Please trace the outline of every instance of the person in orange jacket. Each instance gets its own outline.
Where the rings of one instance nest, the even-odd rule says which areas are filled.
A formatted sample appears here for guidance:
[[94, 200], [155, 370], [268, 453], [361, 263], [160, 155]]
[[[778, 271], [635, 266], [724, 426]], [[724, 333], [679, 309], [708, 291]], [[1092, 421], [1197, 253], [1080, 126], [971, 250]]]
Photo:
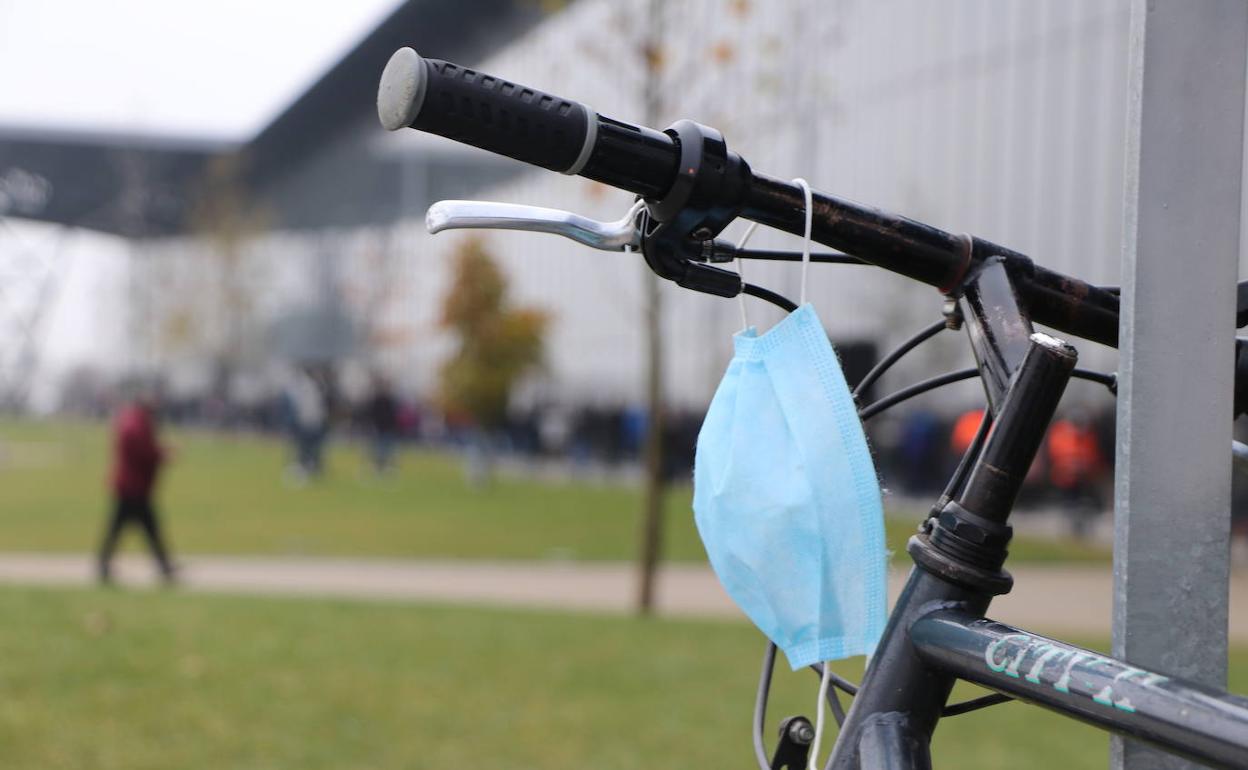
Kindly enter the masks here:
[[1102, 510], [1099, 488], [1107, 467], [1095, 430], [1087, 416], [1079, 411], [1053, 421], [1049, 429], [1046, 452], [1049, 471], [1049, 481], [1066, 505], [1076, 534], [1085, 535], [1092, 515]]
[[960, 458], [972, 444], [984, 418], [984, 409], [970, 409], [958, 416], [954, 424], [950, 438], [950, 448], [954, 455]]

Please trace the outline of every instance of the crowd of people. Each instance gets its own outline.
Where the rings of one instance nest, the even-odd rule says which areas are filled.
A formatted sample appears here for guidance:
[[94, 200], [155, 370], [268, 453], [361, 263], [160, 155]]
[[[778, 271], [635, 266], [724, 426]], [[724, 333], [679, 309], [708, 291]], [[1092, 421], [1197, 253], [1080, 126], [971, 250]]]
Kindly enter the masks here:
[[[348, 399], [328, 366], [305, 366], [291, 371], [279, 391], [241, 407], [212, 396], [189, 399], [161, 398], [160, 416], [171, 423], [249, 430], [285, 436], [290, 444], [290, 475], [300, 480], [312, 480], [325, 471], [324, 452], [330, 437], [360, 442], [371, 466], [379, 475], [392, 471], [401, 446], [464, 448], [485, 440], [494, 454], [560, 460], [573, 469], [613, 467], [636, 462], [643, 454], [648, 417], [641, 405], [547, 403], [511, 410], [502, 422], [486, 432], [463, 415], [444, 413], [429, 402], [401, 393], [385, 375], [371, 376], [366, 391]], [[918, 408], [867, 426], [883, 482], [892, 490], [915, 496], [938, 494], [978, 430], [983, 413], [978, 407], [952, 415]], [[1022, 502], [1054, 500], [1094, 510], [1108, 505], [1105, 488], [1112, 474], [1114, 424], [1112, 409], [1096, 413], [1078, 407], [1059, 415], [1050, 429], [1047, 441], [1029, 476]], [[690, 477], [694, 459], [694, 449], [703, 414], [694, 409], [670, 409], [663, 419], [664, 475], [673, 481]]]
[[[1074, 534], [1083, 536], [1095, 516], [1111, 508], [1114, 435], [1114, 414], [1111, 408], [1096, 414], [1077, 406], [1059, 413], [1050, 426], [1044, 443], [1029, 472], [1019, 499], [1019, 508], [1056, 507], [1067, 513]], [[908, 495], [934, 497], [943, 489], [958, 462], [973, 442], [984, 417], [983, 408], [971, 408], [950, 418], [922, 409], [913, 410], [873, 432], [872, 436], [884, 483], [892, 490]]]
[[[286, 436], [290, 447], [287, 477], [299, 485], [310, 483], [326, 472], [325, 449], [330, 437], [356, 442], [376, 475], [394, 473], [398, 451], [411, 446], [480, 451], [483, 440], [495, 456], [543, 458], [560, 463], [570, 471], [635, 466], [643, 455], [648, 421], [644, 410], [635, 406], [570, 405], [555, 403], [511, 412], [502, 424], [487, 433], [460, 416], [444, 413], [416, 399], [404, 397], [385, 376], [374, 376], [367, 394], [351, 402], [342, 397], [328, 368], [306, 367], [293, 372], [280, 392], [246, 408], [223, 408], [209, 400], [160, 400], [150, 388], [117, 411], [113, 426], [112, 502], [99, 553], [100, 580], [110, 580], [110, 560], [118, 537], [126, 527], [137, 527], [147, 537], [162, 575], [172, 581], [176, 571], [162, 539], [152, 491], [171, 450], [157, 439], [157, 415], [172, 422], [242, 428]], [[1073, 533], [1083, 537], [1096, 517], [1112, 508], [1114, 412], [1073, 408], [1057, 415], [1018, 498], [1020, 510], [1041, 507], [1064, 511]], [[975, 438], [984, 417], [983, 409], [973, 408], [951, 416], [919, 408], [870, 425], [869, 436], [883, 485], [894, 494], [933, 500], [942, 491], [957, 464]], [[703, 415], [693, 410], [672, 410], [663, 419], [663, 476], [677, 482], [691, 478], [697, 437]]]
[[[550, 404], [512, 411], [501, 424], [486, 432], [462, 416], [444, 413], [416, 399], [404, 397], [384, 375], [372, 376], [367, 392], [353, 400], [344, 398], [329, 367], [305, 366], [291, 371], [279, 393], [245, 407], [231, 406], [220, 399], [157, 399], [156, 389], [146, 388], [119, 411], [114, 419], [113, 502], [99, 553], [99, 576], [106, 583], [110, 577], [110, 560], [118, 536], [129, 525], [145, 533], [163, 576], [171, 581], [176, 573], [161, 534], [151, 491], [170, 452], [156, 437], [157, 413], [168, 421], [262, 431], [286, 436], [290, 448], [287, 478], [300, 485], [312, 482], [326, 472], [325, 449], [331, 436], [356, 441], [376, 475], [394, 473], [398, 451], [405, 446], [439, 447], [497, 455], [549, 459], [563, 463], [571, 472], [636, 465], [643, 454], [648, 424], [646, 411], [636, 406]], [[1054, 420], [1020, 497], [1020, 506], [1050, 505], [1066, 511], [1075, 534], [1086, 534], [1089, 523], [1112, 504], [1113, 412], [1092, 413], [1074, 408]], [[978, 433], [984, 414], [976, 407], [951, 417], [916, 408], [890, 420], [871, 423], [870, 437], [883, 484], [896, 494], [935, 498]], [[691, 478], [696, 442], [703, 415], [693, 410], [674, 410], [663, 415], [663, 476], [679, 482]]]
[[[169, 424], [260, 433], [283, 437], [289, 445], [288, 476], [298, 481], [311, 481], [326, 471], [324, 455], [331, 440], [359, 443], [371, 467], [380, 474], [392, 471], [400, 448], [416, 446], [455, 449], [468, 447], [484, 433], [492, 451], [498, 455], [544, 458], [563, 462], [573, 471], [615, 467], [635, 462], [642, 456], [648, 421], [646, 410], [640, 405], [549, 402], [510, 410], [502, 422], [485, 432], [465, 415], [445, 412], [430, 401], [399, 390], [390, 379], [378, 373], [370, 377], [365, 388], [348, 395], [329, 366], [310, 365], [292, 369], [266, 396], [237, 402], [212, 392], [191, 397], [164, 395], [158, 384], [142, 388], [164, 421]], [[687, 478], [692, 471], [694, 448], [703, 413], [691, 409], [671, 408], [663, 419], [664, 473], [670, 479]], [[79, 397], [67, 405], [66, 412], [99, 419], [115, 415], [117, 403], [132, 404], [119, 394], [134, 390], [128, 387]]]

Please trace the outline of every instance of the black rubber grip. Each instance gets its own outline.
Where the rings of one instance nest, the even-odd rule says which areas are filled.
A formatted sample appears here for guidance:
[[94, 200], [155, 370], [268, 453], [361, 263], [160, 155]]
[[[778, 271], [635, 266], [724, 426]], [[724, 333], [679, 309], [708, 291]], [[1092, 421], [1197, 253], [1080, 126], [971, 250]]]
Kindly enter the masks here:
[[548, 169], [568, 173], [578, 172], [590, 155], [597, 116], [585, 105], [441, 60], [423, 58], [410, 48], [402, 48], [392, 56], [382, 75], [378, 95], [378, 115], [385, 129], [412, 127]]

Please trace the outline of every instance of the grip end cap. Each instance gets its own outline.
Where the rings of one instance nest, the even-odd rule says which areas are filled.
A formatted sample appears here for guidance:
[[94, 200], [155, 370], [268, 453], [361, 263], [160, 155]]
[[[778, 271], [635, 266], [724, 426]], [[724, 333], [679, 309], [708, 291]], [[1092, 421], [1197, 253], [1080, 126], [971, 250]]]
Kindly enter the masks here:
[[385, 67], [380, 80], [377, 99], [378, 116], [383, 127], [393, 131], [409, 126], [419, 113], [425, 97], [427, 76], [424, 60], [411, 47], [402, 47], [393, 54]]

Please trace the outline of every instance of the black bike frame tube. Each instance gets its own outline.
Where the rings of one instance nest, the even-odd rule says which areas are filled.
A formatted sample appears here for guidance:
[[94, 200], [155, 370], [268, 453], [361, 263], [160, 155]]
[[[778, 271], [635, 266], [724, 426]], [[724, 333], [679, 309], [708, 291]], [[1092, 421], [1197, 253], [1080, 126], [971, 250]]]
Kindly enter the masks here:
[[[916, 566], [912, 571], [890, 617], [883, 636], [850, 708], [828, 765], [833, 770], [859, 770], [863, 751], [877, 752], [885, 735], [878, 730], [880, 721], [903, 722], [907, 748], [885, 756], [890, 764], [876, 764], [889, 770], [906, 770], [930, 767], [929, 742], [955, 681], [951, 674], [928, 665], [916, 655], [908, 637], [907, 630], [934, 607], [955, 605], [972, 614], [981, 614], [987, 609], [991, 596], [948, 581]], [[917, 735], [918, 749], [911, 746]]]
[[859, 746], [859, 770], [931, 770], [931, 760], [927, 737], [917, 732], [908, 717], [902, 714], [883, 714], [875, 717], [864, 726]]
[[935, 609], [915, 619], [908, 633], [920, 660], [944, 672], [1019, 699], [1058, 711], [1073, 718], [1151, 743], [1200, 762], [1235, 768], [1248, 768], [1248, 699], [1135, 667], [1126, 662], [986, 619], [961, 609]]
[[[815, 191], [812, 239], [884, 268], [932, 285], [947, 293], [955, 291], [974, 265], [998, 255], [1005, 260], [1023, 301], [1035, 321], [1074, 335], [1117, 347], [1119, 298], [1113, 293], [1040, 267], [1023, 255], [981, 238], [958, 236], [914, 220]], [[741, 216], [800, 236], [804, 227], [804, 194], [799, 186], [755, 172]]]

